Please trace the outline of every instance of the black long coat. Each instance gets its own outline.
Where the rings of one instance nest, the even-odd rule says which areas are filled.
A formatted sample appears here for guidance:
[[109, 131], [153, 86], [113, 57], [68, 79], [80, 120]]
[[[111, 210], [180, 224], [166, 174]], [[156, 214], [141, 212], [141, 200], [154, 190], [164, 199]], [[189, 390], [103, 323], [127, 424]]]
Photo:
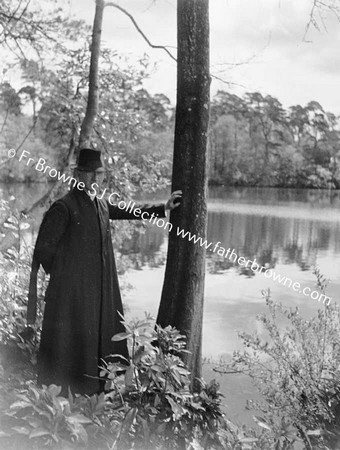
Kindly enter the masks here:
[[[45, 307], [38, 361], [38, 383], [47, 385], [52, 383], [63, 386], [64, 394], [69, 386], [74, 393], [92, 394], [103, 389], [103, 382], [98, 380], [98, 367], [107, 355], [118, 353], [127, 356], [126, 341], [114, 342], [111, 339], [113, 335], [124, 330], [118, 312], [123, 313], [122, 305], [112, 245], [109, 219], [137, 219], [133, 213], [111, 205], [105, 200], [97, 200], [98, 212], [95, 204], [86, 193], [77, 189], [74, 189], [65, 196], [54, 203], [45, 215], [39, 231], [34, 253], [34, 260], [38, 267], [41, 264], [46, 272], [51, 274], [45, 297]], [[165, 216], [164, 205], [152, 206], [137, 206], [144, 212], [161, 217]]]

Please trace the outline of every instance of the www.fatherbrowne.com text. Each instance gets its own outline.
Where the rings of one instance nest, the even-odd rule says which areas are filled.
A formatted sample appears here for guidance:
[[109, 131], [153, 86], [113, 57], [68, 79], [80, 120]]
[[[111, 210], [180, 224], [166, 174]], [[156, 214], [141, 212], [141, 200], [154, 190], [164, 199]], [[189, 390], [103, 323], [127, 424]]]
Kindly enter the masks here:
[[[267, 279], [272, 279], [282, 285], [287, 286], [297, 292], [306, 296], [310, 296], [314, 300], [322, 301], [328, 305], [332, 302], [330, 297], [316, 290], [312, 291], [309, 287], [302, 287], [299, 282], [294, 282], [289, 278], [276, 273], [274, 270], [261, 266], [256, 261], [256, 257], [254, 260], [246, 259], [242, 256], [238, 256], [234, 249], [226, 249], [220, 245], [221, 242], [214, 243], [209, 242], [201, 237], [184, 230], [177, 227], [176, 234], [184, 239], [199, 245], [212, 252], [244, 267], [250, 269], [254, 272], [263, 273]], [[97, 183], [93, 183], [89, 192], [90, 195], [102, 199], [106, 194], [106, 199], [110, 204], [118, 206], [120, 209], [128, 211], [139, 217], [144, 221], [146, 221], [171, 232], [173, 228], [172, 224], [158, 217], [153, 214], [149, 217], [147, 213], [141, 211], [132, 200], [127, 203], [124, 201], [118, 201], [120, 194], [116, 192], [107, 193], [107, 189], [101, 192]], [[83, 191], [86, 185], [75, 178], [66, 175], [46, 164], [46, 159], [40, 158], [36, 163], [34, 158], [29, 157], [30, 152], [23, 150], [19, 158], [20, 162], [26, 159], [26, 166], [34, 167], [34, 169], [62, 182]], [[16, 153], [15, 149], [10, 149], [8, 152], [9, 159], [15, 157]]]
[[273, 270], [268, 268], [257, 263], [256, 258], [253, 260], [247, 259], [241, 256], [238, 256], [235, 250], [230, 248], [226, 249], [220, 245], [221, 241], [214, 244], [211, 242], [209, 243], [201, 237], [194, 235], [187, 231], [177, 228], [177, 236], [180, 236], [189, 240], [212, 252], [216, 253], [220, 256], [243, 267], [251, 269], [254, 272], [263, 273], [266, 278], [268, 279], [272, 278], [275, 282], [293, 289], [294, 292], [297, 292], [306, 296], [310, 296], [314, 300], [323, 301], [323, 304], [329, 305], [332, 298], [316, 290], [312, 291], [310, 287], [302, 287], [299, 282], [295, 282], [291, 279], [278, 273]]

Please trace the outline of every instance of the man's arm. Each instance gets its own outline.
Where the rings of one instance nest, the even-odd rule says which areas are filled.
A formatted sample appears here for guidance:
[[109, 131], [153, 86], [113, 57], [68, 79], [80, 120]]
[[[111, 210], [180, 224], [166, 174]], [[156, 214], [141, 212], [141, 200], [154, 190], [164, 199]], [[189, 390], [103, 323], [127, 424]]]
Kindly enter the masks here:
[[120, 220], [147, 219], [152, 216], [165, 217], [165, 204], [154, 205], [146, 204], [141, 205], [135, 204], [132, 201], [130, 207], [123, 209], [117, 205], [113, 205], [108, 202], [109, 212], [109, 216], [111, 220]]
[[50, 273], [55, 255], [57, 251], [58, 245], [62, 237], [65, 232], [69, 222], [69, 212], [67, 207], [61, 202], [55, 202], [45, 215], [41, 224], [35, 246], [34, 256], [38, 262], [42, 265], [46, 273]]
[[42, 265], [46, 273], [50, 273], [59, 242], [67, 227], [69, 220], [69, 213], [67, 208], [62, 202], [55, 202], [47, 212], [44, 217], [40, 227], [34, 251], [30, 279], [28, 296], [27, 319], [28, 328], [23, 332], [22, 337], [25, 341], [33, 338], [33, 330], [29, 327], [35, 323], [37, 310], [37, 276], [40, 264]]
[[[144, 204], [142, 205], [138, 205], [133, 202], [121, 202], [113, 205], [108, 201], [109, 212], [110, 219], [115, 220], [147, 219], [151, 217], [166, 217], [166, 210], [171, 210], [179, 206], [182, 194], [182, 191], [174, 191], [168, 200], [165, 204], [153, 205]], [[121, 206], [119, 208], [118, 204]]]

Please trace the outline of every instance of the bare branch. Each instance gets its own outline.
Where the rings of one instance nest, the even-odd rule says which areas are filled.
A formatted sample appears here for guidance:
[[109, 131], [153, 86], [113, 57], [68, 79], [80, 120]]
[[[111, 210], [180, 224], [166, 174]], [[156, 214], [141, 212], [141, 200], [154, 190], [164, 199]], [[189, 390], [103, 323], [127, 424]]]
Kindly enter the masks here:
[[[26, 48], [33, 49], [41, 60], [41, 52], [47, 50], [44, 38], [56, 48], [64, 51], [66, 47], [60, 40], [60, 26], [64, 24], [67, 26], [73, 22], [72, 17], [64, 17], [59, 8], [55, 7], [47, 18], [43, 15], [41, 7], [32, 7], [32, 0], [19, 0], [11, 2], [8, 0], [3, 2], [0, 8], [0, 45], [5, 45], [13, 52], [18, 59], [26, 59], [24, 55]], [[81, 23], [81, 21], [76, 22]]]
[[12, 158], [8, 158], [6, 159], [0, 163], [0, 167], [4, 166], [5, 164], [11, 160], [12, 160]]
[[[164, 50], [173, 60], [177, 62], [177, 60], [171, 53], [167, 48], [176, 48], [171, 46], [153, 45], [148, 38], [141, 29], [132, 15], [127, 11], [119, 5], [113, 2], [105, 2], [105, 7], [111, 6], [119, 10], [129, 17], [132, 22], [137, 30], [148, 44], [151, 48]], [[223, 63], [220, 65], [229, 66], [237, 66], [249, 63], [257, 56], [254, 53], [249, 59], [242, 62], [236, 63]], [[237, 83], [227, 81], [217, 76], [218, 75], [211, 74], [211, 77], [228, 85], [228, 86], [235, 85], [233, 86], [245, 87]]]
[[5, 27], [3, 25], [3, 29], [1, 34], [5, 34], [4, 35], [6, 39], [6, 35], [7, 31], [13, 20], [17, 22], [22, 18], [24, 11], [25, 13], [30, 2], [30, 0], [28, 0], [28, 1], [23, 10], [23, 11], [18, 19], [18, 17], [16, 17], [16, 15], [20, 8], [22, 3], [22, 0], [19, 0], [18, 4], [15, 10], [9, 15], [2, 11], [1, 12], [1, 16], [5, 17], [8, 21]]
[[[20, 20], [18, 21], [22, 20], [22, 19], [24, 16], [31, 2], [31, 0], [28, 0], [19, 17], [17, 20]], [[21, 0], [20, 3], [21, 5]], [[18, 7], [19, 9], [19, 6]]]
[[8, 117], [9, 113], [9, 106], [6, 111], [5, 117], [0, 131], [0, 133], [1, 135], [7, 122]]
[[[35, 120], [32, 126], [19, 145], [15, 150], [16, 154], [18, 152], [25, 142], [35, 127], [36, 125], [36, 121], [38, 120]], [[0, 167], [4, 165], [10, 160], [13, 158], [9, 158], [0, 163]]]
[[308, 23], [307, 23], [303, 37], [303, 41], [307, 42], [306, 37], [312, 25], [316, 30], [320, 31], [320, 26], [319, 28], [318, 22], [315, 16], [318, 11], [318, 13], [320, 22], [322, 23], [325, 29], [326, 29], [325, 23], [322, 14], [323, 11], [327, 11], [332, 13], [336, 17], [339, 22], [340, 20], [340, 6], [335, 4], [335, 2], [331, 0], [313, 0], [311, 9], [310, 11]]
[[164, 50], [173, 60], [177, 62], [176, 58], [173, 56], [166, 46], [156, 45], [152, 44], [150, 41], [141, 29], [132, 15], [127, 11], [119, 5], [113, 2], [109, 2], [105, 4], [105, 7], [111, 6], [119, 10], [129, 17], [136, 29], [141, 35], [151, 48]]
[[305, 31], [303, 38], [304, 42], [306, 39], [306, 37], [312, 25], [317, 29], [318, 29], [318, 26], [316, 22], [314, 17], [315, 13], [316, 6], [317, 4], [317, 0], [313, 0], [313, 4], [310, 13], [309, 20], [306, 26]]
[[230, 62], [217, 63], [210, 67], [220, 67], [223, 69], [219, 69], [220, 74], [221, 73], [225, 71], [225, 68], [231, 68], [248, 64], [250, 63], [257, 58], [258, 55], [257, 54], [253, 54], [253, 55], [242, 61], [229, 63]]
[[32, 126], [28, 132], [25, 136], [22, 141], [19, 145], [16, 150], [16, 152], [22, 147], [27, 139], [34, 129], [36, 125], [37, 121], [37, 116]]
[[232, 86], [242, 87], [243, 88], [248, 89], [247, 87], [241, 84], [229, 81], [226, 80], [217, 76], [218, 75], [211, 74], [210, 77], [225, 84], [229, 87]]
[[243, 373], [239, 370], [237, 370], [230, 368], [225, 368], [216, 367], [212, 368], [213, 371], [221, 374], [226, 374]]

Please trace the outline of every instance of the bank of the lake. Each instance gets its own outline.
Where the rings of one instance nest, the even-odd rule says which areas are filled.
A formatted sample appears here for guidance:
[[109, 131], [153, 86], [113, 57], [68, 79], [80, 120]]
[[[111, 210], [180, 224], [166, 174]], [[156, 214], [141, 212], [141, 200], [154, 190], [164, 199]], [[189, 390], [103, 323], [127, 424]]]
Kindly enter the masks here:
[[[226, 249], [234, 249], [237, 254], [274, 270], [279, 274], [314, 290], [315, 284], [313, 269], [316, 265], [331, 281], [328, 292], [335, 302], [340, 285], [340, 274], [338, 270], [340, 259], [340, 191], [320, 191], [299, 189], [251, 188], [210, 188], [208, 204], [208, 225], [207, 240]], [[255, 315], [264, 310], [264, 304], [261, 293], [263, 289], [271, 288], [272, 297], [290, 307], [299, 306], [303, 314], [309, 315], [314, 314], [319, 306], [318, 302], [258, 273], [247, 270], [214, 252], [208, 251], [206, 276], [203, 349], [205, 356], [217, 358], [223, 355], [229, 356], [235, 348], [241, 347], [235, 330], [256, 329]], [[140, 315], [147, 310], [156, 315], [163, 279], [167, 246], [167, 231], [149, 223], [145, 233], [135, 233], [131, 240], [125, 241], [117, 253], [117, 259], [124, 258], [129, 269], [120, 279], [135, 287], [123, 293], [128, 310]], [[0, 187], [3, 197], [8, 198], [12, 195], [16, 197], [16, 205], [19, 209], [31, 204], [45, 192], [46, 187], [34, 184], [27, 186], [14, 184]], [[166, 193], [162, 192], [142, 196], [147, 199], [166, 199]], [[42, 211], [32, 222], [31, 230], [34, 235], [39, 226]]]
[[[254, 188], [209, 188], [207, 242], [218, 243], [225, 248], [234, 249], [237, 254], [272, 269], [277, 273], [314, 290], [316, 281], [312, 271], [316, 265], [331, 281], [327, 293], [337, 302], [340, 285], [340, 192], [297, 189]], [[271, 279], [267, 279], [262, 273], [253, 273], [213, 252], [207, 252], [207, 266], [205, 288], [205, 303], [203, 331], [203, 354], [207, 359], [217, 361], [221, 358], [229, 360], [234, 350], [243, 348], [237, 334], [238, 330], [256, 331], [263, 336], [263, 329], [256, 319], [256, 315], [266, 310], [261, 291], [270, 287], [272, 297], [288, 308], [298, 306], [303, 316], [313, 316], [322, 304]], [[122, 291], [128, 316], [142, 316], [145, 310], [156, 316], [163, 282], [167, 245], [167, 231], [149, 224], [144, 233], [135, 232], [130, 240], [126, 240], [116, 254], [117, 261], [124, 260], [124, 265], [129, 268], [120, 278], [121, 285], [133, 287]], [[243, 407], [247, 399], [256, 395], [247, 378], [238, 374], [219, 375], [211, 369], [215, 366], [206, 364], [203, 369], [208, 378], [216, 377], [221, 384], [231, 416], [235, 419], [251, 421], [251, 413], [244, 413]], [[33, 184], [29, 187], [21, 185], [1, 186], [2, 197], [8, 198], [13, 194], [19, 208], [33, 203], [44, 191], [45, 187]], [[152, 198], [165, 199], [165, 192], [139, 197], [148, 200]], [[32, 220], [31, 230], [34, 236], [39, 226], [40, 220]]]

